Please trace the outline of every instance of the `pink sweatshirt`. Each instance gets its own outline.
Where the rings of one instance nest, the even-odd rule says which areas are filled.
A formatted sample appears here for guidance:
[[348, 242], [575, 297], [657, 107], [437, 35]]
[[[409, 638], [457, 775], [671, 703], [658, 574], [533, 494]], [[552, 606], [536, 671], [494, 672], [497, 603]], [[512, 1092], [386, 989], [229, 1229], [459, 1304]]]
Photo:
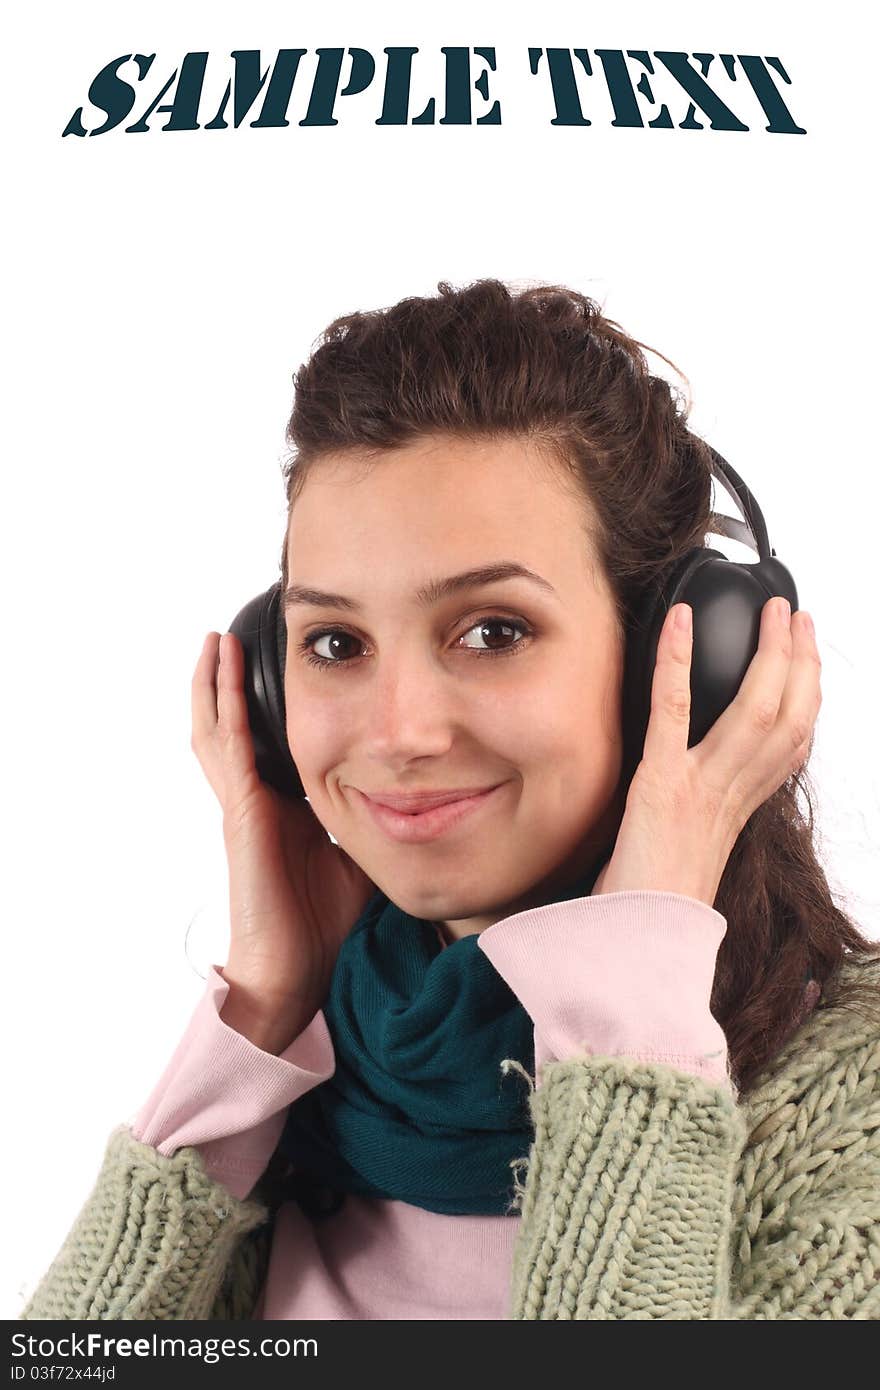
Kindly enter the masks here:
[[[726, 919], [710, 906], [681, 894], [646, 890], [614, 893], [549, 904], [512, 915], [483, 930], [478, 944], [524, 1006], [534, 1025], [536, 1074], [545, 1061], [586, 1053], [661, 1062], [728, 1086], [726, 1037], [708, 1009], [718, 949], [726, 931]], [[259, 1319], [406, 1320], [418, 1319], [507, 1320], [510, 1273], [520, 1216], [453, 1216], [427, 1211], [401, 1201], [348, 1194], [340, 1211], [313, 1223], [296, 1202], [285, 1202], [277, 1213], [266, 1281], [254, 1316]], [[212, 965], [204, 994], [156, 1087], [131, 1124], [134, 1137], [169, 1156], [185, 1144], [197, 1147], [210, 1174], [236, 1197], [246, 1198], [265, 1170], [280, 1137], [290, 1103], [334, 1074], [334, 1050], [322, 1009], [279, 1057], [263, 1052], [218, 1017], [229, 989], [220, 968]]]

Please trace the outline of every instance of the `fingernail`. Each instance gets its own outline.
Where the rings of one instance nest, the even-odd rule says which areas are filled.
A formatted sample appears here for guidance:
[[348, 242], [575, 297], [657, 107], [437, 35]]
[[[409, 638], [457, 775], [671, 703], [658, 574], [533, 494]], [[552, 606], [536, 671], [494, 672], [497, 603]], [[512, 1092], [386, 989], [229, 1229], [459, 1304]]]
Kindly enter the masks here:
[[812, 638], [815, 634], [815, 630], [813, 621], [809, 614], [804, 614], [803, 620], [808, 632]]
[[781, 621], [790, 624], [791, 612], [790, 602], [786, 599], [782, 598], [778, 600], [778, 615]]
[[675, 621], [676, 628], [681, 631], [690, 631], [692, 624], [692, 610], [689, 604], [681, 604], [678, 608]]

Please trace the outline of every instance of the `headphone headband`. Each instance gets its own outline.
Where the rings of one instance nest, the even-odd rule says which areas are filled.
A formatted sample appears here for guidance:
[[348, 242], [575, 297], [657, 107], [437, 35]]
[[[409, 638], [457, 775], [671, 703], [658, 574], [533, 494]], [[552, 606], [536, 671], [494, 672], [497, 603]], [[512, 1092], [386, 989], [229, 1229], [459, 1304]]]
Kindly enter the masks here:
[[743, 517], [742, 522], [720, 513], [712, 512], [712, 523], [709, 530], [714, 533], [724, 535], [746, 545], [757, 553], [762, 560], [775, 555], [775, 550], [770, 549], [767, 528], [758, 502], [745, 483], [726, 460], [711, 445], [705, 443], [711, 455], [713, 475], [728, 493]]

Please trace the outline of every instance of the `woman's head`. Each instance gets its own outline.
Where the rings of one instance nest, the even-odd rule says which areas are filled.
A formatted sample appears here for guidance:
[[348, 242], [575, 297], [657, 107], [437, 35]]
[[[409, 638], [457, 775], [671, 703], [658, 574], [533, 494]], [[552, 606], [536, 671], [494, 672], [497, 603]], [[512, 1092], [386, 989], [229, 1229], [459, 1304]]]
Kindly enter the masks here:
[[[586, 505], [555, 458], [523, 435], [476, 438], [423, 434], [388, 451], [365, 468], [363, 457], [346, 451], [326, 457], [309, 475], [290, 516], [285, 692], [288, 741], [313, 808], [324, 826], [393, 901], [415, 916], [445, 922], [454, 936], [480, 929], [532, 900], [543, 901], [581, 877], [611, 835], [622, 752], [619, 711], [625, 639], [614, 595], [597, 559]], [[362, 796], [490, 788], [497, 789], [479, 809], [445, 832], [421, 843], [402, 842], [380, 825]], [[499, 572], [462, 582], [461, 575], [491, 566]], [[518, 566], [524, 573], [501, 576], [503, 566]], [[316, 602], [316, 591], [345, 600]]]
[[[298, 374], [287, 436], [294, 452], [287, 473], [289, 517], [281, 558], [282, 586], [297, 585], [350, 597], [360, 608], [290, 604], [285, 681], [288, 739], [312, 805], [324, 825], [394, 902], [417, 914], [470, 931], [552, 894], [583, 874], [587, 857], [612, 848], [625, 801], [620, 706], [626, 635], [648, 591], [657, 591], [690, 548], [702, 545], [712, 524], [710, 451], [687, 427], [687, 407], [666, 379], [650, 372], [642, 347], [585, 296], [557, 285], [513, 292], [496, 279], [486, 281], [335, 320]], [[795, 1023], [807, 968], [827, 983], [845, 948], [871, 948], [833, 902], [796, 797], [808, 782], [802, 769], [751, 817], [734, 847], [715, 904], [729, 923], [719, 954], [712, 1008], [729, 1037], [732, 1072], [743, 1088]], [[374, 824], [358, 793], [440, 789], [497, 783], [500, 789], [458, 829], [419, 846], [396, 843]], [[419, 602], [419, 589], [475, 566], [512, 560], [539, 574], [555, 592], [522, 577]], [[339, 670], [309, 665], [299, 647], [309, 635], [311, 653], [339, 662]], [[517, 654], [477, 656], [475, 649], [509, 647]]]

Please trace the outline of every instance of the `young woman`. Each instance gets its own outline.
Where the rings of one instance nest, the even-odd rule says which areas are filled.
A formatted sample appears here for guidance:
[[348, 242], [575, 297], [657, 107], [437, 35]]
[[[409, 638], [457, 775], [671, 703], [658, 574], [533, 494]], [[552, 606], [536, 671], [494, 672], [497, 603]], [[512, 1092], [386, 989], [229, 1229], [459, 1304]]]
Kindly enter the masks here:
[[133, 1123], [114, 1130], [96, 1187], [22, 1318], [878, 1318], [877, 1193], [880, 1182], [880, 951], [835, 904], [815, 852], [806, 765], [821, 697], [819, 655], [809, 616], [774, 597], [762, 607], [758, 647], [735, 698], [700, 741], [688, 747], [692, 637], [687, 603], [671, 607], [659, 638], [646, 737], [635, 771], [627, 764], [622, 714], [628, 636], [644, 599], [712, 529], [710, 451], [688, 428], [680, 396], [648, 367], [641, 347], [581, 294], [555, 285], [517, 293], [492, 279], [336, 320], [295, 380], [282, 567], [285, 736], [309, 801], [284, 797], [258, 775], [248, 717], [243, 648], [235, 635], [208, 634], [193, 679], [193, 748], [221, 804], [230, 882], [232, 941], [162, 1078]]

